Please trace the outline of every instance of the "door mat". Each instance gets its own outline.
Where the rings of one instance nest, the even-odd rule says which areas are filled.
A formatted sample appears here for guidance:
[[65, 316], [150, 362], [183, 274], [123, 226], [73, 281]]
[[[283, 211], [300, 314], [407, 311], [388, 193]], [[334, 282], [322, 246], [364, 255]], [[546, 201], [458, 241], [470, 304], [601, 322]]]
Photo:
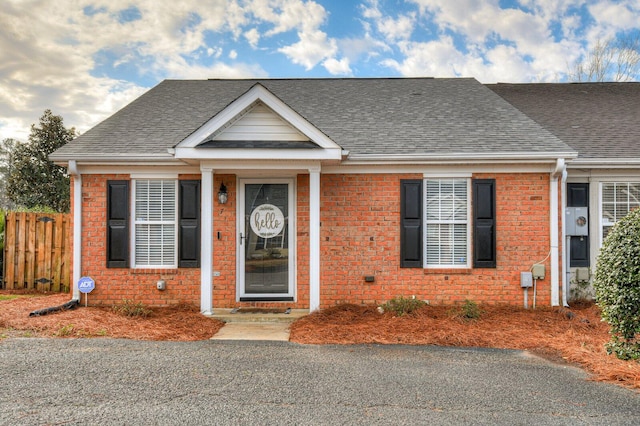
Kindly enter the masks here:
[[290, 314], [292, 308], [270, 308], [248, 307], [243, 307], [241, 308], [235, 308], [231, 310], [231, 314], [263, 314]]

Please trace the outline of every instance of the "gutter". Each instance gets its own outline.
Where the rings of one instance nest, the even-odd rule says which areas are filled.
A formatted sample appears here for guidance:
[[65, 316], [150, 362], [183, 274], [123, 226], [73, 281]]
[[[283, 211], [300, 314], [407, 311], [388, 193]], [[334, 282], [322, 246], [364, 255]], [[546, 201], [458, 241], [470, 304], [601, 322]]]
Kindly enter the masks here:
[[[559, 225], [558, 186], [559, 179], [566, 174], [566, 166], [564, 158], [558, 158], [554, 169], [550, 176], [550, 243], [551, 249], [550, 253], [551, 261], [551, 306], [559, 306], [559, 240], [558, 229]], [[564, 200], [561, 201], [564, 205]], [[563, 287], [564, 290], [564, 282]]]
[[345, 160], [343, 151], [343, 164], [347, 164], [351, 165], [400, 162], [409, 162], [415, 164], [472, 163], [477, 163], [482, 162], [483, 164], [494, 163], [498, 164], [506, 161], [511, 162], [534, 163], [542, 163], [557, 162], [558, 157], [572, 159], [576, 157], [576, 152], [561, 152], [551, 155], [548, 153], [517, 153], [499, 152], [486, 154], [480, 153], [475, 154], [463, 153], [433, 154], [349, 154]]
[[74, 186], [73, 211], [73, 258], [72, 262], [73, 268], [72, 280], [73, 286], [73, 292], [72, 301], [80, 302], [80, 293], [78, 287], [78, 283], [81, 277], [82, 245], [82, 176], [78, 171], [76, 160], [69, 160], [68, 171], [69, 175], [73, 177]]

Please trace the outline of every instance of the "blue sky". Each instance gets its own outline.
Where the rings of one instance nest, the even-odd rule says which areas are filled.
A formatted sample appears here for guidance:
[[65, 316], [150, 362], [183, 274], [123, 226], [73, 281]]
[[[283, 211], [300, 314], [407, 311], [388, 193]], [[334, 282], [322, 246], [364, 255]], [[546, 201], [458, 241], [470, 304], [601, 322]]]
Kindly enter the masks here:
[[507, 82], [565, 82], [573, 64], [581, 59], [597, 42], [640, 31], [640, 2], [636, 0], [404, 0], [178, 0], [2, 0], [0, 11], [0, 138], [27, 139], [30, 128], [47, 108], [64, 118], [66, 126], [84, 132], [164, 79], [249, 78], [345, 78], [423, 76], [438, 77], [473, 77], [484, 83]]

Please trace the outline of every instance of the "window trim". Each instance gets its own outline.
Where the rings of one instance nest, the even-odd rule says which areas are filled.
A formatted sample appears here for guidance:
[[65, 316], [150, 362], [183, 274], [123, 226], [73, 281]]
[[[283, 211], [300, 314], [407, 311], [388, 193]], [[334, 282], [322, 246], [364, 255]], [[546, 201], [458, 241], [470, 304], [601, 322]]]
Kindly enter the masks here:
[[[609, 228], [613, 227], [617, 222], [609, 222], [608, 220], [605, 225], [604, 219], [604, 198], [603, 194], [605, 185], [627, 185], [627, 187], [630, 185], [635, 185], [640, 186], [640, 181], [626, 180], [612, 180], [610, 181], [603, 181], [599, 182], [598, 196], [599, 200], [598, 210], [599, 222], [598, 226], [599, 242], [599, 248], [601, 248], [604, 241], [605, 230], [605, 226]], [[627, 208], [629, 212], [632, 209], [627, 201]], [[638, 206], [634, 206], [633, 208], [640, 208], [640, 203]], [[615, 194], [615, 188], [614, 191]]]
[[[179, 201], [179, 182], [176, 175], [137, 175], [132, 177], [131, 182], [131, 202], [130, 200], [132, 224], [130, 235], [131, 239], [130, 254], [130, 269], [174, 269], [178, 268], [179, 219], [178, 217]], [[172, 224], [174, 229], [173, 246], [174, 250], [172, 263], [164, 265], [137, 265], [136, 252], [136, 248], [137, 226], [146, 224]], [[174, 182], [174, 215], [173, 220], [149, 221], [148, 220], [140, 221], [136, 216], [136, 206], [137, 184], [142, 181]]]
[[[422, 196], [423, 210], [423, 269], [468, 269], [472, 268], [472, 246], [473, 242], [472, 235], [472, 228], [473, 224], [472, 215], [472, 179], [468, 174], [447, 173], [439, 175], [429, 175], [425, 174], [423, 178], [423, 192]], [[466, 217], [465, 221], [456, 220], [446, 221], [439, 220], [437, 223], [466, 224], [466, 262], [463, 264], [438, 264], [428, 263], [428, 241], [427, 237], [428, 233], [428, 225], [435, 222], [428, 220], [427, 207], [427, 183], [429, 180], [448, 181], [457, 181], [455, 180], [465, 181], [466, 189]]]

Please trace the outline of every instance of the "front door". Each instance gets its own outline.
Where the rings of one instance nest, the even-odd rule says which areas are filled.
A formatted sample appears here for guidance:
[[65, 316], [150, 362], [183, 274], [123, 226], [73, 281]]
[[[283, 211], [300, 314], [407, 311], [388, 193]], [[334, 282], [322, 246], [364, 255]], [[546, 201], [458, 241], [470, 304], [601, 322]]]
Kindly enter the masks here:
[[240, 179], [240, 192], [238, 222], [238, 300], [243, 301], [294, 301], [295, 280], [294, 233], [295, 214], [293, 198], [294, 184], [292, 179]]

